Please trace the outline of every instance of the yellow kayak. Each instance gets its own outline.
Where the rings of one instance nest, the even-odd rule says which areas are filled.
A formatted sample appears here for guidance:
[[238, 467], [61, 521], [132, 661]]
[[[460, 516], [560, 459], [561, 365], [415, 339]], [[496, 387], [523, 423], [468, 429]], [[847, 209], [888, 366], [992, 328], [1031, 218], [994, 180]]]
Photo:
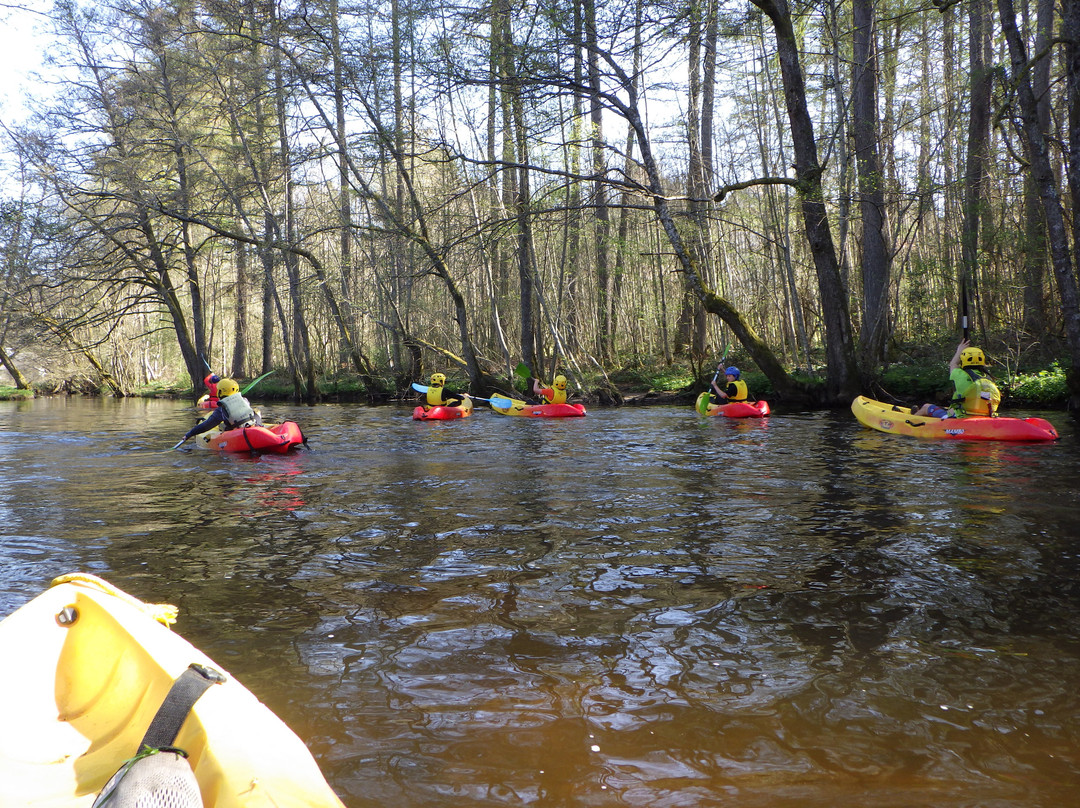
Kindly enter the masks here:
[[174, 683], [193, 664], [220, 673], [191, 706], [178, 714], [182, 724], [171, 745], [187, 752], [188, 760], [163, 752], [193, 770], [204, 808], [343, 808], [302, 741], [256, 697], [209, 658], [167, 627], [175, 618], [175, 607], [146, 605], [94, 576], [78, 574], [56, 578], [51, 588], [0, 622], [0, 727], [0, 806], [27, 808], [88, 808], [115, 773], [136, 754], [160, 708]]
[[1019, 418], [1007, 417], [971, 416], [941, 419], [935, 417], [914, 415], [911, 408], [896, 406], [859, 396], [852, 402], [851, 409], [858, 421], [864, 426], [887, 433], [930, 439], [1018, 441], [1048, 441], [1057, 440], [1059, 436], [1052, 424], [1044, 419], [1036, 417]]

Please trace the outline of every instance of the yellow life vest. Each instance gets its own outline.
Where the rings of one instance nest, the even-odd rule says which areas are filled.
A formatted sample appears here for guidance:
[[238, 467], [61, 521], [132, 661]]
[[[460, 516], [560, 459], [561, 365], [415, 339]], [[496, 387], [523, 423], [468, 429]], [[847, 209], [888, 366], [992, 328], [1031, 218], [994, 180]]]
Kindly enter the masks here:
[[[567, 391], [564, 389], [558, 389], [553, 386], [550, 388], [544, 388], [541, 392], [544, 399], [553, 404], [565, 404], [567, 400]], [[547, 395], [548, 391], [550, 391], [551, 395]]]
[[742, 402], [748, 400], [748, 389], [746, 383], [740, 379], [730, 383], [736, 386], [736, 392], [735, 396], [729, 396], [727, 400], [729, 402]]
[[972, 379], [972, 384], [967, 388], [963, 397], [954, 399], [954, 404], [966, 415], [991, 416], [995, 414], [999, 406], [1002, 396], [998, 387], [988, 378], [970, 370], [966, 370]]
[[443, 391], [443, 386], [429, 386], [426, 392], [426, 401], [429, 406], [443, 406], [444, 404], [442, 395]]

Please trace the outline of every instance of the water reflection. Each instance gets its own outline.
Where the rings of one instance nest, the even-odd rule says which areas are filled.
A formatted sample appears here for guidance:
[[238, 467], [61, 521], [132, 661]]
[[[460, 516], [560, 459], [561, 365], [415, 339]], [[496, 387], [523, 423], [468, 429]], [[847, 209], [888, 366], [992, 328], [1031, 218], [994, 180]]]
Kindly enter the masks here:
[[847, 413], [789, 413], [759, 422], [699, 418], [689, 409], [600, 410], [566, 422], [506, 418], [483, 412], [454, 423], [413, 423], [408, 407], [273, 408], [302, 425], [312, 450], [261, 459], [163, 450], [193, 422], [192, 412], [172, 402], [43, 402], [0, 409], [1, 613], [35, 594], [52, 575], [78, 568], [94, 571], [148, 598], [179, 602], [179, 630], [230, 669], [308, 740], [332, 782], [351, 806], [564, 805], [1037, 805], [1068, 802], [1077, 779], [1078, 599], [1076, 445], [1071, 425], [1055, 419], [1063, 438], [1058, 444], [924, 443], [862, 430]]

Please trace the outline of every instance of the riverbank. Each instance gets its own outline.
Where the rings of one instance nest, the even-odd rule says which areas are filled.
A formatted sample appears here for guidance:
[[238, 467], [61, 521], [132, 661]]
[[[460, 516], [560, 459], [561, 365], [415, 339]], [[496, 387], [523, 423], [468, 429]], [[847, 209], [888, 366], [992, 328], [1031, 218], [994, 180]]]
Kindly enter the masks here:
[[[709, 388], [713, 368], [695, 371], [688, 364], [662, 367], [637, 366], [622, 369], [603, 376], [599, 374], [571, 380], [571, 393], [589, 406], [692, 405], [700, 392]], [[946, 403], [951, 393], [946, 368], [940, 359], [897, 362], [882, 372], [866, 393], [875, 399], [903, 405], [918, 405], [925, 402]], [[1009, 406], [1053, 410], [1067, 410], [1068, 396], [1064, 370], [1056, 361], [1043, 366], [1015, 372], [993, 367], [993, 374]], [[352, 402], [387, 403], [411, 400], [417, 396], [406, 381], [387, 376], [376, 391], [369, 388], [354, 374], [340, 372], [317, 378], [319, 402], [341, 403]], [[79, 384], [69, 381], [42, 386], [29, 391], [0, 385], [0, 400], [27, 399], [40, 395], [107, 395], [84, 378]], [[257, 401], [295, 401], [295, 390], [286, 371], [282, 370], [259, 381], [246, 395]], [[198, 396], [190, 386], [161, 382], [132, 389], [131, 397], [195, 400]], [[742, 362], [743, 374], [752, 398], [765, 399], [777, 405], [783, 404], [765, 375]], [[498, 393], [523, 397], [523, 381], [516, 379]], [[450, 376], [447, 387], [464, 391], [467, 379]], [[799, 373], [799, 377], [811, 384], [822, 383], [820, 370], [817, 374]], [[247, 380], [239, 379], [242, 388]]]

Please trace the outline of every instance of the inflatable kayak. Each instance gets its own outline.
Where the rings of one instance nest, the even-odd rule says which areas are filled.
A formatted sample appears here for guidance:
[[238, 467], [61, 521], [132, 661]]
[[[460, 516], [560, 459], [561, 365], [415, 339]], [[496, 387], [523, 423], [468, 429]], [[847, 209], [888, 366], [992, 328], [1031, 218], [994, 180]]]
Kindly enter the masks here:
[[1044, 419], [1035, 417], [1024, 418], [976, 416], [944, 419], [912, 415], [912, 409], [886, 404], [861, 396], [853, 401], [851, 408], [858, 421], [865, 426], [887, 433], [934, 439], [1020, 441], [1051, 441], [1059, 438], [1054, 426]]
[[768, 403], [763, 400], [752, 402], [735, 402], [719, 405], [712, 403], [708, 392], [702, 392], [696, 401], [695, 408], [700, 415], [713, 416], [720, 415], [733, 418], [762, 417], [770, 415], [770, 409]]
[[285, 453], [293, 447], [304, 443], [305, 439], [298, 425], [291, 421], [284, 421], [280, 424], [246, 427], [224, 431], [212, 430], [195, 436], [196, 446], [227, 452], [260, 452]]
[[490, 402], [492, 410], [503, 415], [538, 418], [567, 417], [578, 417], [586, 415], [586, 408], [581, 404], [529, 404], [523, 401], [514, 399], [499, 399], [500, 402], [509, 401], [511, 406], [496, 406], [496, 402]]
[[471, 400], [466, 398], [464, 403], [459, 406], [438, 406], [422, 405], [415, 408], [412, 416], [413, 420], [455, 420], [467, 417], [472, 414], [473, 408]]
[[[199, 792], [204, 808], [343, 808], [303, 742], [276, 715], [216, 663], [166, 626], [175, 621], [176, 607], [145, 604], [95, 576], [76, 574], [55, 579], [50, 588], [0, 622], [0, 716], [0, 806], [27, 808], [89, 808], [113, 775], [139, 751], [144, 739], [153, 745], [162, 738], [173, 737], [168, 745], [186, 751], [187, 760], [165, 751], [138, 762], [167, 760], [183, 769], [179, 783]], [[177, 789], [136, 804], [186, 806], [194, 803]], [[195, 676], [206, 680], [195, 699], [180, 696]], [[164, 723], [159, 709], [167, 697], [180, 708]], [[135, 767], [120, 784], [129, 787], [140, 779]], [[104, 804], [127, 804], [115, 795]]]

